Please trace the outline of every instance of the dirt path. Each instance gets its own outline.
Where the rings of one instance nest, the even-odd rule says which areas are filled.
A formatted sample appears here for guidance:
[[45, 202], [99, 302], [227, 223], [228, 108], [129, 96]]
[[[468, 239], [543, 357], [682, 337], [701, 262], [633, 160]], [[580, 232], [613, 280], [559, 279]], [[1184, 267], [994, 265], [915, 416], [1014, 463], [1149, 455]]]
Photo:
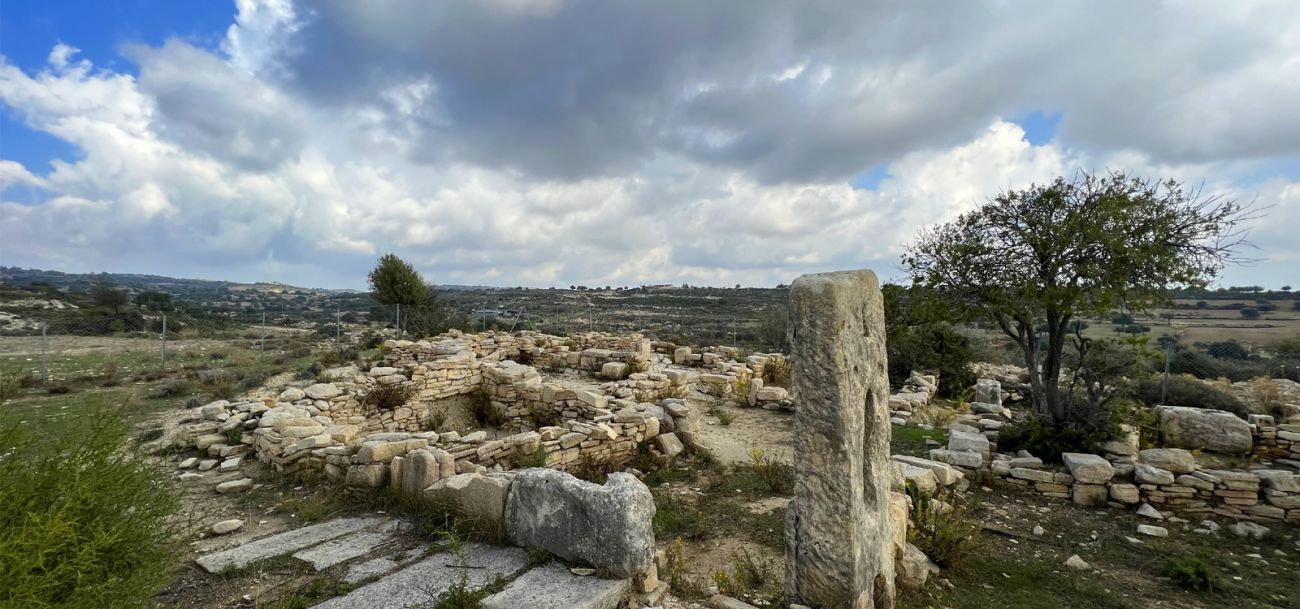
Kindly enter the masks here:
[[707, 414], [710, 405], [718, 404], [717, 398], [702, 396], [689, 399], [690, 406], [702, 413], [701, 436], [700, 442], [722, 463], [750, 462], [750, 449], [757, 448], [763, 450], [766, 454], [787, 462], [792, 458], [792, 435], [793, 417], [791, 413], [764, 410], [760, 408], [739, 408], [731, 404], [721, 404], [716, 406], [734, 418], [729, 425], [722, 425], [717, 417]]

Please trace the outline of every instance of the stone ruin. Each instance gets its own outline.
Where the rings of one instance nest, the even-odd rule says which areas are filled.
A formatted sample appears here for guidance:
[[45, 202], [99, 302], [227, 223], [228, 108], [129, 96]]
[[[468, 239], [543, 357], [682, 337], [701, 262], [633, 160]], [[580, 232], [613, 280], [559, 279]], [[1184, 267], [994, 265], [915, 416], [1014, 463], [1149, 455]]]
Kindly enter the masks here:
[[[883, 302], [876, 278], [869, 270], [805, 275], [794, 281], [791, 290], [793, 389], [799, 403], [795, 416], [794, 441], [795, 492], [785, 515], [786, 556], [785, 595], [788, 602], [821, 607], [841, 606], [859, 609], [892, 607], [894, 602], [894, 562], [896, 533], [903, 528], [891, 520], [891, 469], [889, 465], [890, 430]], [[906, 523], [906, 504], [904, 499], [902, 523]]]

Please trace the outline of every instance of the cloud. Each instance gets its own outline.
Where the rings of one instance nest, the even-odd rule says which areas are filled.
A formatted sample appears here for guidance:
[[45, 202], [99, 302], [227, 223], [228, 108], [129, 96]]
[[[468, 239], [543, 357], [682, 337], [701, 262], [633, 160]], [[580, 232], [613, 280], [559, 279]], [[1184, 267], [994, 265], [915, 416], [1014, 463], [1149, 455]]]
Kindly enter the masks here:
[[[124, 49], [140, 76], [98, 68], [65, 44], [54, 47], [45, 66], [25, 71], [0, 57], [0, 100], [20, 121], [79, 147], [81, 157], [39, 176], [14, 161], [0, 161], [0, 225], [5, 263], [87, 270], [133, 270], [359, 288], [376, 254], [396, 251], [437, 282], [502, 284], [781, 283], [803, 272], [870, 265], [893, 277], [899, 250], [925, 225], [947, 220], [999, 192], [1081, 169], [1124, 169], [1205, 184], [1208, 190], [1274, 205], [1255, 237], [1269, 261], [1240, 273], [1286, 282], [1300, 220], [1300, 114], [1300, 8], [1287, 1], [1209, 8], [1174, 3], [904, 3], [733, 1], [625, 4], [580, 0], [503, 0], [444, 3], [238, 0], [238, 15], [216, 50], [176, 41]], [[1060, 132], [1045, 145], [1031, 145], [1010, 118], [1035, 110], [1061, 114]], [[848, 181], [873, 166], [889, 174], [873, 190], [854, 189]]]

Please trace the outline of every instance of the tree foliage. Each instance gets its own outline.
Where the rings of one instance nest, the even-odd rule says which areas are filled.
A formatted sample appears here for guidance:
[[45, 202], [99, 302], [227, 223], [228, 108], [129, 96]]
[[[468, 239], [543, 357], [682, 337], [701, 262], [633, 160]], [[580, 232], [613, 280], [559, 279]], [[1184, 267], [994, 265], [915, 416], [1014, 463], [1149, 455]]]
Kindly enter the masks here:
[[954, 324], [968, 319], [965, 313], [937, 291], [921, 287], [905, 287], [887, 283], [882, 289], [884, 300], [887, 338], [888, 372], [892, 386], [901, 386], [914, 371], [937, 374], [939, 382], [939, 393], [945, 397], [953, 397], [974, 384], [975, 376], [969, 367], [973, 354], [970, 338], [958, 331]]
[[1030, 394], [1037, 414], [1052, 426], [1092, 424], [1089, 408], [1075, 408], [1076, 401], [1095, 405], [1092, 395], [1076, 390], [1082, 370], [1075, 369], [1062, 385], [1066, 344], [1074, 347], [1076, 361], [1086, 362], [1093, 340], [1070, 331], [1070, 323], [1081, 316], [1100, 316], [1121, 306], [1136, 311], [1162, 301], [1171, 286], [1203, 287], [1234, 260], [1244, 234], [1239, 225], [1250, 218], [1247, 210], [1237, 202], [1187, 189], [1175, 181], [1157, 182], [1120, 173], [1100, 175], [1081, 173], [1074, 179], [1057, 178], [1051, 183], [1005, 192], [952, 222], [923, 231], [916, 243], [903, 254], [903, 263], [916, 283], [939, 290], [995, 322], [1019, 347], [1029, 368]]
[[375, 302], [386, 305], [425, 305], [431, 302], [431, 291], [415, 268], [394, 254], [382, 255], [377, 265], [368, 275], [368, 282]]
[[121, 308], [128, 303], [128, 296], [125, 290], [117, 289], [106, 283], [100, 282], [91, 286], [90, 291], [90, 295], [93, 303], [97, 306], [107, 307], [112, 309], [114, 313], [119, 313]]

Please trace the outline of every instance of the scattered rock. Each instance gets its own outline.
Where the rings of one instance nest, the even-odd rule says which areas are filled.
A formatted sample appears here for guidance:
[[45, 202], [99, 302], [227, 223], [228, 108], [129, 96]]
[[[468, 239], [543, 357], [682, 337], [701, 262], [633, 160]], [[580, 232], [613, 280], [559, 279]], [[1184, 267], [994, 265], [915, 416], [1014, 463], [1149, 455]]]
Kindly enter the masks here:
[[1230, 530], [1238, 536], [1253, 539], [1257, 541], [1262, 540], [1269, 534], [1270, 529], [1261, 525], [1247, 521], [1239, 521], [1230, 526]]
[[229, 494], [245, 492], [252, 487], [253, 480], [250, 477], [237, 480], [229, 481], [218, 484], [215, 489], [217, 493], [225, 494]]
[[1082, 559], [1077, 555], [1073, 555], [1064, 562], [1065, 566], [1071, 569], [1086, 571], [1092, 569], [1091, 565]]
[[211, 531], [212, 533], [218, 535], [223, 535], [231, 533], [242, 528], [244, 524], [243, 520], [235, 519], [229, 519], [212, 524]]
[[1137, 510], [1137, 514], [1141, 516], [1157, 520], [1163, 520], [1164, 518], [1162, 513], [1147, 503], [1143, 503]]
[[1144, 525], [1138, 525], [1137, 532], [1144, 535], [1155, 537], [1168, 537], [1168, 530], [1162, 527], [1142, 524]]

